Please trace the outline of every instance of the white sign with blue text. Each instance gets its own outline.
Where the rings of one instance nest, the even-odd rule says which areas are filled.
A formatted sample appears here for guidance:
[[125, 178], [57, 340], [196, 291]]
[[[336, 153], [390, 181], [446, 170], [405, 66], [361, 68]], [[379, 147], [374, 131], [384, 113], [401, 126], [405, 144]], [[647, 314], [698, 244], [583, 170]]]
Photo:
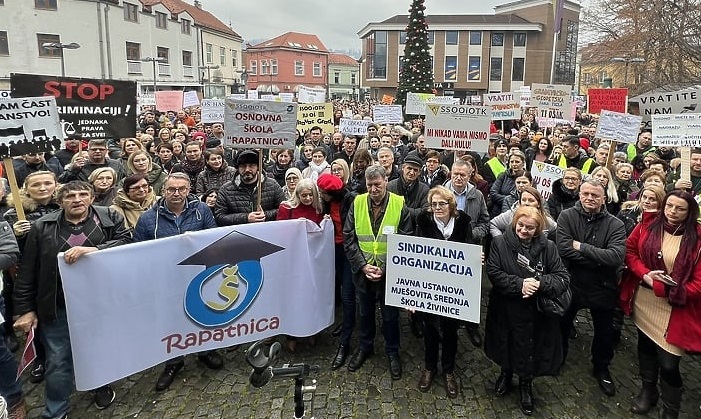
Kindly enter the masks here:
[[482, 264], [481, 260], [482, 246], [434, 239], [390, 234], [387, 238], [387, 262], [385, 304], [477, 323], [480, 321], [480, 311]]

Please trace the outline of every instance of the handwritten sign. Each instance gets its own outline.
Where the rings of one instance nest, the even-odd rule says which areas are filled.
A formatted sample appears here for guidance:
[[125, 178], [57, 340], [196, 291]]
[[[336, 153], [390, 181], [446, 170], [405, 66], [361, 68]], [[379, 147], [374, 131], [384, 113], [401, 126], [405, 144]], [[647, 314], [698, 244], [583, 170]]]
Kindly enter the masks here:
[[588, 107], [588, 112], [594, 114], [600, 114], [602, 110], [606, 110], [621, 113], [627, 113], [628, 88], [591, 88], [587, 90]]
[[373, 108], [373, 122], [380, 124], [401, 124], [403, 121], [402, 109], [401, 105], [374, 105]]
[[297, 123], [297, 105], [292, 103], [264, 101], [239, 100], [227, 98], [225, 102], [225, 138], [224, 145], [229, 145], [235, 148], [294, 148], [297, 135], [296, 127]]
[[491, 117], [491, 109], [486, 106], [456, 105], [441, 105], [429, 103], [427, 107], [425, 126], [425, 147], [433, 149], [445, 149], [484, 152], [488, 152]]
[[367, 134], [367, 128], [370, 121], [364, 119], [360, 120], [353, 119], [347, 118], [340, 118], [339, 131], [345, 135], [366, 136]]
[[183, 91], [158, 91], [155, 93], [156, 101], [156, 106], [158, 110], [163, 111], [175, 111], [179, 110], [183, 108]]
[[520, 93], [502, 92], [504, 93], [490, 93], [484, 94], [484, 101], [485, 105], [490, 106], [492, 113], [492, 120], [509, 120], [520, 119]]
[[315, 126], [319, 126], [322, 130], [323, 133], [328, 133], [330, 134], [334, 132], [333, 117], [333, 104], [329, 103], [317, 103], [315, 104], [298, 104], [297, 109], [297, 130], [301, 135]]
[[201, 105], [201, 122], [206, 123], [224, 122], [224, 100], [218, 99], [203, 99]]
[[298, 103], [324, 103], [326, 100], [326, 90], [323, 88], [312, 88], [304, 86], [299, 86], [298, 97]]
[[632, 144], [636, 143], [640, 129], [642, 118], [641, 116], [633, 115], [605, 110], [602, 109], [597, 127], [596, 138], [609, 139], [621, 142]]
[[200, 105], [200, 101], [198, 96], [197, 91], [186, 91], [183, 95], [183, 105], [182, 103], [183, 108], [185, 108], [193, 106], [198, 106]]
[[658, 146], [681, 147], [701, 147], [701, 114], [690, 114], [658, 115], [652, 115], [653, 136], [652, 141], [653, 145]]

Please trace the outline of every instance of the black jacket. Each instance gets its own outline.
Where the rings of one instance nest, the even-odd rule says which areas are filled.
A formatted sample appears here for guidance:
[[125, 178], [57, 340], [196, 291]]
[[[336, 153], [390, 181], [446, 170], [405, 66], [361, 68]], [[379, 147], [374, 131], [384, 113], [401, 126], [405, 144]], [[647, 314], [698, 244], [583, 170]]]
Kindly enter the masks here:
[[[430, 238], [442, 240], [446, 240], [441, 231], [439, 230], [433, 217], [433, 213], [426, 209], [417, 214], [414, 235], [420, 237]], [[458, 209], [458, 214], [454, 222], [454, 226], [452, 234], [447, 240], [462, 243], [472, 243], [472, 237], [471, 218], [464, 212]]]
[[[591, 214], [584, 211], [579, 201], [575, 206], [562, 212], [557, 221], [556, 243], [561, 257], [571, 276], [571, 286], [573, 293], [573, 304], [596, 309], [612, 309], [616, 306], [618, 297], [618, 281], [623, 268], [626, 242], [626, 232], [623, 222], [609, 213], [604, 206], [599, 213]], [[579, 252], [572, 247], [575, 240], [582, 244]]]
[[557, 179], [552, 186], [552, 192], [547, 201], [548, 209], [549, 213], [554, 220], [557, 221], [560, 214], [563, 210], [573, 207], [579, 200], [578, 190], [572, 192], [564, 188], [562, 184], [562, 179]]
[[[250, 188], [241, 185], [241, 179], [238, 173], [233, 181], [225, 183], [221, 188], [218, 193], [214, 211], [215, 220], [219, 226], [235, 225], [248, 223], [248, 214], [256, 210], [255, 206], [257, 199], [257, 186]], [[265, 214], [265, 221], [276, 221], [279, 204], [286, 199], [283, 190], [275, 180], [263, 175], [261, 198], [261, 206]]]
[[489, 279], [493, 286], [490, 292], [486, 318], [485, 351], [486, 355], [503, 368], [510, 369], [519, 376], [539, 376], [556, 374], [563, 359], [559, 321], [559, 317], [543, 315], [536, 309], [536, 296], [523, 299], [522, 292], [523, 279], [535, 276], [517, 263], [517, 255], [521, 254], [527, 257], [532, 268], [538, 268], [542, 272], [539, 276], [540, 285], [536, 295], [541, 294], [551, 298], [562, 293], [569, 284], [569, 275], [558, 254], [556, 246], [543, 235], [533, 238], [529, 247], [523, 246], [511, 227], [504, 234], [494, 238], [486, 265], [486, 271]]
[[429, 206], [428, 199], [429, 186], [417, 179], [411, 186], [407, 187], [401, 176], [398, 178], [387, 183], [387, 191], [391, 192], [404, 197], [405, 207], [408, 209], [412, 216], [413, 221], [422, 210], [426, 210]]
[[[40, 322], [50, 322], [56, 319], [57, 298], [59, 283], [59, 275], [57, 258], [60, 244], [56, 240], [59, 223], [64, 217], [64, 211], [60, 210], [48, 214], [33, 223], [29, 233], [21, 259], [14, 290], [15, 314], [21, 316], [31, 311], [35, 311]], [[99, 250], [129, 243], [131, 239], [130, 231], [126, 228], [123, 217], [117, 212], [106, 207], [92, 206], [91, 210], [96, 214], [105, 237], [105, 242], [97, 246]]]

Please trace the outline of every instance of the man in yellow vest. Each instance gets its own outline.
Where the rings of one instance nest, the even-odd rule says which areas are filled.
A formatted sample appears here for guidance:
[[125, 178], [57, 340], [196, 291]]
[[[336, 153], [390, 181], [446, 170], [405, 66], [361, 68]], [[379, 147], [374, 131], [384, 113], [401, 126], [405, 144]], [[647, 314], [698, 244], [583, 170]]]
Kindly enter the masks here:
[[626, 148], [626, 153], [628, 162], [632, 162], [635, 157], [640, 154], [644, 156], [648, 154], [656, 151], [656, 148], [652, 146], [652, 132], [649, 130], [642, 130], [638, 136], [638, 141], [634, 144], [629, 144]]
[[[375, 307], [378, 300], [382, 316], [382, 331], [392, 379], [401, 379], [402, 367], [399, 355], [400, 332], [398, 308], [385, 305], [385, 275], [387, 255], [387, 234], [397, 233], [411, 235], [413, 226], [409, 210], [405, 207], [403, 197], [387, 191], [387, 177], [384, 168], [378, 165], [374, 165], [367, 168], [365, 175], [368, 192], [357, 196], [349, 211], [343, 230], [344, 238], [344, 248], [353, 272], [359, 306], [360, 336], [359, 347], [349, 360], [348, 371], [357, 371], [373, 353], [375, 334]], [[347, 355], [349, 348], [339, 348], [339, 355]]]
[[500, 174], [506, 171], [508, 160], [508, 141], [502, 137], [499, 137], [494, 143], [495, 156], [485, 162], [480, 173], [485, 180], [489, 183], [490, 187], [493, 184]]
[[590, 157], [584, 152], [580, 151], [581, 147], [580, 139], [573, 135], [569, 135], [561, 142], [562, 148], [562, 153], [557, 161], [557, 165], [562, 168], [575, 167], [580, 170], [582, 174], [589, 174], [598, 166], [595, 160]]

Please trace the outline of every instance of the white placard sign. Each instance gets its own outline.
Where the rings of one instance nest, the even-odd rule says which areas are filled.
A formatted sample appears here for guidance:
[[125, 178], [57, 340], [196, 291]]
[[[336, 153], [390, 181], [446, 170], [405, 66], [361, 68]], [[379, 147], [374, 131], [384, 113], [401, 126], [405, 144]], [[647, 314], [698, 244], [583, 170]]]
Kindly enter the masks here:
[[486, 106], [456, 105], [441, 105], [429, 103], [426, 107], [425, 134], [425, 147], [432, 149], [443, 149], [488, 152], [491, 118], [491, 109]]
[[[536, 161], [534, 161], [531, 168], [531, 173], [534, 187], [538, 190], [545, 201], [547, 201], [551, 195], [554, 182], [559, 179], [563, 178], [564, 174], [565, 168], [550, 164]], [[583, 181], [591, 178], [591, 175], [587, 174], [582, 174]]]
[[282, 102], [287, 102], [289, 103], [294, 101], [294, 93], [292, 93], [282, 92], [278, 94], [278, 96]]
[[297, 104], [271, 101], [238, 100], [227, 98], [225, 102], [225, 134], [224, 145], [229, 145], [235, 148], [285, 148], [290, 149], [294, 148], [297, 135], [296, 127], [297, 121]]
[[359, 120], [348, 118], [340, 118], [339, 131], [343, 134], [347, 135], [362, 136], [367, 136], [367, 127], [371, 121], [363, 119]]
[[544, 127], [553, 127], [558, 124], [571, 123], [568, 119], [572, 113], [572, 97], [571, 95], [572, 87], [567, 85], [557, 85], [541, 84], [533, 83], [531, 89], [530, 106], [539, 108], [536, 116], [539, 126]]
[[185, 91], [183, 97], [183, 108], [200, 105], [200, 101], [196, 91]]
[[502, 92], [504, 93], [490, 93], [484, 94], [484, 104], [491, 107], [492, 113], [492, 120], [515, 120], [520, 119], [520, 101], [521, 93]]
[[232, 94], [226, 97], [233, 99], [240, 100], [245, 100], [246, 98], [246, 94], [244, 93], [239, 93], [235, 94]]
[[323, 88], [312, 88], [304, 86], [299, 86], [298, 95], [298, 103], [322, 103], [326, 102], [326, 90]]
[[262, 100], [270, 101], [274, 101], [276, 100], [275, 95], [271, 94], [263, 94], [265, 95], [261, 95], [260, 98]]
[[459, 98], [454, 98], [451, 96], [437, 96], [432, 93], [407, 93], [406, 106], [406, 114], [411, 115], [426, 115], [426, 103], [449, 104], [459, 104]]
[[37, 97], [11, 98], [0, 101], [0, 157], [13, 156], [18, 156], [32, 152], [37, 152], [37, 147], [41, 147], [39, 152], [56, 150], [60, 149], [64, 138], [56, 103], [56, 98], [52, 96]]
[[689, 114], [661, 115], [652, 115], [652, 132], [653, 136], [652, 140], [652, 144], [656, 146], [683, 147], [701, 147], [701, 114]]
[[0, 90], [0, 100], [9, 99], [11, 96], [10, 91], [2, 90]]
[[642, 121], [642, 116], [633, 115], [605, 110], [601, 110], [600, 117], [597, 125], [596, 138], [608, 139], [631, 144], [636, 144]]
[[204, 123], [213, 123], [217, 122], [224, 123], [224, 100], [218, 99], [203, 99], [201, 105], [201, 121]]
[[667, 92], [658, 92], [650, 93], [638, 96], [630, 101], [637, 101], [639, 105], [640, 113], [646, 123], [646, 128], [651, 128], [651, 117], [654, 115], [670, 115], [686, 113], [701, 113], [701, 89], [690, 89], [688, 90], [683, 90]]
[[521, 107], [529, 107], [530, 105], [531, 91], [530, 86], [521, 86], [520, 90], [514, 93], [520, 93], [520, 103]]
[[137, 101], [139, 106], [156, 106], [156, 99], [154, 94], [142, 94], [138, 96], [137, 97]]
[[247, 93], [247, 98], [251, 100], [258, 100], [259, 98], [259, 94], [257, 90], [248, 90]]
[[387, 238], [387, 261], [385, 303], [392, 306], [401, 307], [477, 323], [480, 321], [482, 262], [481, 264], [482, 247], [477, 245], [417, 237], [389, 234]]
[[378, 124], [401, 124], [403, 121], [402, 109], [401, 105], [374, 105], [373, 108], [373, 121]]

